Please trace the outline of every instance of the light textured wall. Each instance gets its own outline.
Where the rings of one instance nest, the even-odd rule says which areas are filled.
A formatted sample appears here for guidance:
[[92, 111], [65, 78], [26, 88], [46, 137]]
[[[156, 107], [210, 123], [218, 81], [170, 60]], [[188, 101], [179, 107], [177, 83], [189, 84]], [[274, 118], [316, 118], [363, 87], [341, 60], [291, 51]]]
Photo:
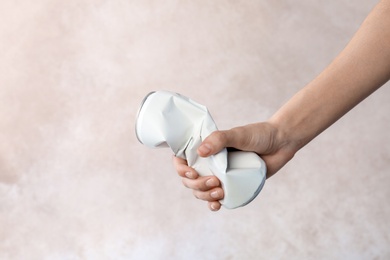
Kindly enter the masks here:
[[295, 158], [267, 183], [257, 199], [244, 208], [211, 212], [184, 187], [173, 169], [170, 150], [150, 150], [137, 142], [134, 132], [135, 115], [142, 98], [152, 90], [164, 89], [179, 92], [208, 106], [220, 129], [267, 119], [289, 98], [318, 74], [343, 48], [375, 4], [375, 0], [352, 1], [346, 0], [331, 1], [291, 0], [263, 1], [156, 1], [75, 0], [61, 1], [38, 0], [34, 1], [0, 1], [0, 259], [390, 259], [390, 137], [390, 91], [388, 83], [297, 154]]

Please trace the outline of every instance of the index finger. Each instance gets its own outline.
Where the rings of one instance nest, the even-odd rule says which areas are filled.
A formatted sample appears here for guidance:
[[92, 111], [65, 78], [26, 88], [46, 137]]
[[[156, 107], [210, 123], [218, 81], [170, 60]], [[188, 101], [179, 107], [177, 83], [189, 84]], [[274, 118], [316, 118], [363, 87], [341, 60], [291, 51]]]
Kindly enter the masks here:
[[189, 178], [191, 179], [195, 179], [199, 176], [197, 172], [187, 164], [187, 160], [174, 156], [172, 158], [175, 169], [181, 177]]

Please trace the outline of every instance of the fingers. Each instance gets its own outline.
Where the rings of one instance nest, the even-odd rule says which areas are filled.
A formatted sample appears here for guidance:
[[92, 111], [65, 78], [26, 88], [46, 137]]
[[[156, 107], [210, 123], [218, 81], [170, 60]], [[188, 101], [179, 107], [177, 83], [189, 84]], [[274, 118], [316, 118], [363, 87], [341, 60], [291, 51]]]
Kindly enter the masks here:
[[193, 179], [183, 178], [182, 181], [184, 185], [188, 188], [193, 190], [193, 195], [197, 198], [201, 200], [208, 201], [208, 206], [210, 210], [214, 211], [218, 211], [221, 207], [219, 200], [223, 199], [224, 195], [224, 192], [220, 185], [219, 179], [214, 176], [206, 176], [204, 177], [198, 177], [197, 179]]
[[188, 188], [192, 189], [195, 197], [201, 200], [208, 201], [209, 203], [209, 208], [212, 210], [219, 210], [220, 206], [219, 200], [223, 199], [224, 195], [224, 191], [220, 186], [219, 180], [214, 176], [208, 176], [204, 177], [200, 177], [194, 180], [183, 178], [183, 184]]
[[227, 146], [229, 136], [228, 131], [215, 131], [205, 139], [197, 150], [199, 155], [203, 157], [206, 157], [217, 153]]
[[172, 157], [174, 166], [176, 170], [181, 177], [189, 178], [190, 179], [194, 179], [198, 178], [199, 175], [198, 174], [195, 170], [187, 165], [187, 161], [181, 158], [174, 156]]
[[269, 123], [265, 122], [251, 124], [233, 128], [229, 130], [221, 131], [216, 131], [209, 135], [202, 143], [198, 149], [198, 154], [203, 157], [206, 157], [217, 153], [226, 147], [231, 147], [246, 151], [252, 151], [261, 154], [269, 154], [274, 152], [280, 147], [280, 143], [277, 140], [278, 132], [277, 128]]
[[199, 191], [203, 192], [205, 191], [209, 191], [212, 189], [220, 186], [220, 183], [217, 177], [213, 176], [205, 176], [203, 177], [199, 177], [196, 179], [192, 179], [184, 178], [182, 179], [183, 185], [195, 191]]
[[217, 201], [211, 201], [213, 202], [208, 202], [208, 206], [211, 211], [218, 211], [221, 207], [221, 203], [220, 203]]
[[197, 151], [200, 156], [205, 157], [215, 154], [227, 147], [234, 147], [238, 149], [242, 149], [242, 147], [249, 141], [247, 140], [250, 136], [244, 131], [246, 131], [244, 127], [238, 127], [230, 130], [220, 131], [215, 131], [204, 140], [200, 146]]
[[222, 188], [218, 187], [211, 190], [207, 191], [192, 190], [195, 197], [201, 200], [208, 201], [210, 202], [220, 200], [223, 198], [223, 193], [224, 195]]
[[188, 188], [193, 190], [193, 193], [196, 198], [206, 201], [208, 201], [208, 206], [210, 210], [214, 211], [218, 211], [221, 207], [219, 200], [223, 199], [224, 195], [224, 191], [221, 187], [221, 184], [218, 178], [214, 176], [199, 176], [197, 172], [192, 168], [187, 165], [187, 161], [181, 158], [173, 156], [172, 160], [175, 168], [179, 175], [183, 177], [182, 181], [184, 185]]

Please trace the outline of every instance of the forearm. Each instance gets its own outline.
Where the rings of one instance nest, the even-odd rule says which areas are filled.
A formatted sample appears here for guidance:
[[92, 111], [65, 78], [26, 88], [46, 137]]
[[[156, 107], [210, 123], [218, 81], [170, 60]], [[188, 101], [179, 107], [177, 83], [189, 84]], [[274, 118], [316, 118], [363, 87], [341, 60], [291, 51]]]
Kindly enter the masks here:
[[309, 142], [382, 85], [390, 79], [390, 0], [380, 2], [368, 16], [358, 31], [347, 46], [337, 57], [319, 76], [300, 91], [281, 108], [270, 120], [280, 131], [280, 136], [293, 147], [298, 150]]

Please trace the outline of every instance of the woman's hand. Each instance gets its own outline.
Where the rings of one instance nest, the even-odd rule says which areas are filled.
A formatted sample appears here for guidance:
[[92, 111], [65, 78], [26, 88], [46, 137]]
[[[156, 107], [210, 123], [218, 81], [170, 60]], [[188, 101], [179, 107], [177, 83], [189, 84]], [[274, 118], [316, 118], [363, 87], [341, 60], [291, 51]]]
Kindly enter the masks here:
[[[216, 131], [206, 138], [198, 149], [198, 154], [204, 158], [217, 153], [225, 147], [231, 147], [246, 151], [252, 151], [260, 155], [267, 165], [267, 177], [271, 176], [284, 166], [294, 155], [297, 151], [308, 143], [390, 79], [390, 0], [383, 0], [378, 3], [346, 47], [324, 71], [305, 87], [296, 94], [283, 106], [275, 113], [269, 121], [235, 128], [225, 131]], [[220, 206], [219, 199], [223, 198], [223, 192], [217, 179], [211, 176], [201, 177], [182, 160], [175, 158], [174, 163], [179, 174], [183, 179], [183, 184], [194, 191], [195, 196], [209, 202], [209, 207], [213, 210], [218, 210]]]
[[[241, 150], [254, 152], [261, 156], [267, 166], [267, 178], [273, 175], [287, 163], [294, 155], [298, 146], [283, 140], [284, 135], [275, 125], [270, 122], [263, 122], [234, 128], [230, 130], [214, 132], [203, 141], [197, 151], [201, 157], [207, 157], [217, 153], [226, 147], [232, 147]], [[193, 169], [187, 165], [187, 161], [181, 158], [173, 157], [173, 162], [176, 170], [183, 179], [183, 184], [188, 188], [192, 189], [195, 197], [202, 200], [208, 201], [208, 205], [211, 210], [216, 211], [220, 209], [221, 205], [219, 200], [223, 199], [224, 193], [221, 187], [221, 183], [216, 176], [201, 176]]]

